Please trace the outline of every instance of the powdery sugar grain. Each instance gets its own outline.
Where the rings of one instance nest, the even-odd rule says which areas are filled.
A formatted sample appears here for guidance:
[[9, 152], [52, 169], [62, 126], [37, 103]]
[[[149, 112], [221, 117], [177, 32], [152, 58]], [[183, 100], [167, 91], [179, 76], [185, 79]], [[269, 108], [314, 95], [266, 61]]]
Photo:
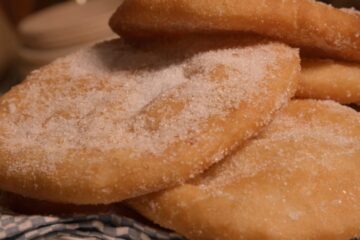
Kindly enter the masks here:
[[[3, 99], [2, 105], [8, 107], [8, 113], [4, 114], [0, 120], [2, 128], [1, 141], [10, 152], [14, 154], [33, 148], [41, 149], [49, 161], [59, 161], [64, 158], [68, 152], [89, 149], [100, 151], [108, 151], [119, 149], [131, 149], [132, 154], [161, 154], [173, 142], [180, 139], [185, 139], [201, 130], [207, 123], [208, 118], [214, 116], [225, 116], [230, 109], [238, 107], [241, 102], [253, 98], [262, 86], [268, 82], [267, 78], [279, 57], [274, 50], [265, 44], [254, 47], [235, 48], [200, 52], [189, 56], [185, 53], [164, 52], [156, 50], [136, 50], [118, 40], [119, 44], [104, 43], [59, 60], [43, 69], [32, 74], [24, 85], [17, 86], [21, 96], [21, 101], [10, 97]], [[222, 72], [223, 79], [213, 78], [217, 71]], [[289, 58], [293, 56], [282, 54], [281, 58]], [[27, 163], [23, 162], [22, 169]]]
[[[270, 126], [258, 137], [250, 142], [242, 149], [214, 168], [212, 174], [209, 174], [198, 183], [201, 188], [213, 193], [218, 192], [228, 184], [231, 184], [240, 179], [245, 179], [260, 175], [264, 171], [272, 171], [269, 169], [285, 169], [290, 173], [300, 167], [312, 165], [320, 165], [322, 169], [336, 170], [336, 167], [342, 162], [338, 159], [344, 159], [360, 152], [360, 137], [353, 132], [352, 126], [360, 126], [360, 116], [355, 117], [354, 110], [331, 101], [313, 101], [312, 106], [299, 108], [295, 114], [287, 112], [281, 113], [277, 116]], [[351, 120], [348, 118], [346, 123], [335, 120], [328, 116], [335, 115], [344, 116], [351, 116]], [[273, 174], [273, 178], [282, 178], [286, 179], [287, 175], [283, 173], [282, 175]], [[289, 155], [289, 149], [294, 149], [293, 145], [297, 145], [296, 151]], [[316, 175], [316, 170], [308, 169], [308, 171], [313, 171]], [[325, 113], [318, 113], [320, 108]], [[272, 154], [266, 155], [268, 150]], [[322, 114], [326, 117], [318, 117]], [[347, 128], [345, 124], [351, 124]], [[312, 164], [305, 164], [307, 162]]]

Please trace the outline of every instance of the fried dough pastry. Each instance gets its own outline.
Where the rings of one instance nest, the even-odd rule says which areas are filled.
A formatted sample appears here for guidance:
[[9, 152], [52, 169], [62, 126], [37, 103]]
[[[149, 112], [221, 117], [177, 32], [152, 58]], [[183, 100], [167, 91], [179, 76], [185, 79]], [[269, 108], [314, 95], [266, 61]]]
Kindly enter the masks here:
[[337, 101], [344, 104], [360, 103], [360, 64], [341, 62], [328, 59], [302, 59], [302, 67], [299, 88], [296, 95], [297, 97], [302, 98], [329, 99]]
[[49, 202], [45, 201], [22, 197], [22, 196], [6, 192], [0, 192], [0, 209], [3, 208], [14, 213], [25, 215], [43, 215], [50, 216], [48, 215], [65, 216], [84, 215], [115, 214], [124, 217], [130, 218], [140, 222], [146, 223], [147, 225], [151, 225], [152, 223], [133, 210], [126, 206], [122, 204], [98, 205], [82, 205], [62, 204]]
[[360, 167], [360, 114], [352, 109], [331, 101], [295, 100], [279, 114], [265, 131], [234, 154], [216, 165], [196, 180], [175, 188], [136, 199], [129, 202], [135, 209], [158, 224], [177, 231], [192, 240], [259, 239], [293, 240], [314, 239], [349, 239], [355, 236], [360, 236], [360, 188], [356, 181]]
[[142, 47], [133, 47], [119, 40], [102, 43], [57, 61], [42, 69], [32, 73], [25, 82], [14, 88], [0, 99], [0, 189], [36, 199], [63, 203], [84, 204], [102, 204], [115, 202], [167, 188], [195, 176], [222, 158], [229, 151], [256, 133], [271, 120], [273, 113], [289, 100], [295, 94], [300, 67], [299, 52], [282, 44], [253, 38], [196, 36], [188, 37], [181, 40], [144, 43]]
[[118, 206], [113, 204], [111, 205], [78, 205], [60, 204], [37, 200], [22, 197], [18, 195], [10, 193], [2, 192], [0, 194], [0, 207], [19, 214], [32, 215], [71, 215], [88, 214], [86, 215], [95, 214], [103, 214], [110, 213], [112, 214], [117, 213]]
[[304, 48], [317, 54], [349, 60], [360, 61], [360, 14], [354, 10], [339, 10], [325, 4], [311, 0], [255, 0], [251, 1], [243, 0], [152, 0], [126, 0], [124, 2], [110, 20], [110, 25], [115, 32], [125, 37], [146, 37], [164, 35], [177, 35], [192, 32], [236, 32], [240, 31], [251, 32], [278, 39], [294, 46]]

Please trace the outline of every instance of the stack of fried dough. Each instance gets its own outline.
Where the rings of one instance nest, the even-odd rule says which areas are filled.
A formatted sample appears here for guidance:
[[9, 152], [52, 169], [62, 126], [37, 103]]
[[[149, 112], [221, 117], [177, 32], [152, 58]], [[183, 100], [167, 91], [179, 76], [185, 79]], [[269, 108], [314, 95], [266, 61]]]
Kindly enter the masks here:
[[78, 205], [91, 205], [123, 203], [155, 223], [175, 231], [191, 240], [286, 239], [349, 239], [360, 236], [360, 187], [356, 181], [360, 165], [360, 113], [347, 105], [360, 103], [360, 13], [351, 9], [339, 9], [311, 0], [165, 0], [125, 0], [110, 20], [110, 26], [121, 38], [98, 44], [61, 59], [33, 73], [22, 83], [0, 98], [0, 189], [29, 198], [56, 203]]

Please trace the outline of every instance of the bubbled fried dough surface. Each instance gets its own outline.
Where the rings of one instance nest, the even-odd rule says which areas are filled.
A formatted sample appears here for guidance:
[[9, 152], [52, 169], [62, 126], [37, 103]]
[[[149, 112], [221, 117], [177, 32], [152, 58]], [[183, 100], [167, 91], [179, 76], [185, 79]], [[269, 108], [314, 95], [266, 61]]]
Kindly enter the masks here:
[[260, 135], [231, 156], [216, 165], [192, 182], [161, 193], [146, 196], [130, 202], [135, 209], [162, 226], [175, 230], [192, 240], [255, 239], [299, 240], [308, 239], [350, 239], [355, 236], [360, 236], [360, 188], [356, 181], [360, 166], [360, 114], [352, 109], [330, 101], [298, 100], [290, 103]]
[[125, 0], [109, 22], [115, 32], [125, 37], [150, 37], [162, 35], [172, 36], [194, 32], [251, 32], [278, 39], [289, 44], [306, 49], [313, 53], [347, 60], [360, 61], [360, 13], [352, 9], [340, 10], [320, 2], [312, 0], [222, 0], [151, 0]]
[[305, 59], [307, 58], [301, 60], [302, 67], [299, 88], [297, 91], [296, 96], [300, 98], [329, 99], [337, 101], [344, 104], [360, 103], [360, 64], [346, 62], [336, 61], [329, 59]]
[[97, 204], [114, 202], [163, 189], [188, 179], [201, 172], [223, 157], [227, 152], [258, 132], [260, 128], [270, 121], [273, 113], [294, 95], [300, 66], [298, 52], [284, 45], [254, 38], [195, 36], [172, 42], [166, 41], [147, 43], [138, 48], [130, 46], [118, 40], [102, 43], [59, 60], [31, 74], [25, 82], [14, 88], [0, 99], [0, 187], [5, 190], [36, 199], [79, 204]]

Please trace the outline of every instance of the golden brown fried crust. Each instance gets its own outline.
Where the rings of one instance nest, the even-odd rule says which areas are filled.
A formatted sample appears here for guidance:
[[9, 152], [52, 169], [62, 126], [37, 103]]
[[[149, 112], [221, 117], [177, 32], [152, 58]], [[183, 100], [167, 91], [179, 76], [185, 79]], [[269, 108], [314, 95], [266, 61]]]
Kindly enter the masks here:
[[340, 10], [312, 0], [256, 0], [252, 1], [242, 0], [194, 0], [126, 0], [124, 2], [110, 20], [110, 25], [114, 31], [124, 37], [132, 37], [173, 36], [193, 32], [237, 32], [242, 31], [251, 32], [270, 37], [283, 41], [294, 46], [299, 47], [328, 56], [353, 61], [360, 61], [360, 14], [354, 10]]
[[130, 201], [131, 205], [142, 214], [160, 225], [175, 230], [192, 240], [257, 239], [280, 240], [327, 239], [349, 239], [360, 234], [360, 187], [355, 183], [360, 165], [360, 114], [352, 109], [331, 101], [297, 100], [290, 103], [256, 139], [250, 141], [233, 155], [213, 167], [195, 180], [181, 186]]
[[15, 194], [2, 192], [0, 202], [1, 207], [11, 211], [19, 214], [36, 215], [62, 215], [85, 214], [92, 214], [113, 213], [117, 212], [118, 206], [112, 205], [92, 205], [94, 206], [87, 205], [83, 205], [59, 204], [27, 198]]
[[360, 103], [360, 65], [358, 64], [345, 62], [335, 61], [328, 59], [302, 59], [302, 67], [299, 88], [296, 94], [297, 98], [331, 99], [344, 104]]
[[103, 43], [69, 56], [33, 73], [26, 81], [13, 89], [0, 99], [0, 189], [38, 199], [64, 203], [83, 204], [102, 204], [116, 202], [173, 186], [200, 173], [219, 160], [233, 148], [255, 134], [272, 119], [274, 112], [286, 103], [294, 95], [300, 70], [298, 52], [282, 44], [261, 40], [218, 37], [213, 38], [197, 36], [174, 41], [162, 41], [137, 48], [128, 45], [119, 40]]

